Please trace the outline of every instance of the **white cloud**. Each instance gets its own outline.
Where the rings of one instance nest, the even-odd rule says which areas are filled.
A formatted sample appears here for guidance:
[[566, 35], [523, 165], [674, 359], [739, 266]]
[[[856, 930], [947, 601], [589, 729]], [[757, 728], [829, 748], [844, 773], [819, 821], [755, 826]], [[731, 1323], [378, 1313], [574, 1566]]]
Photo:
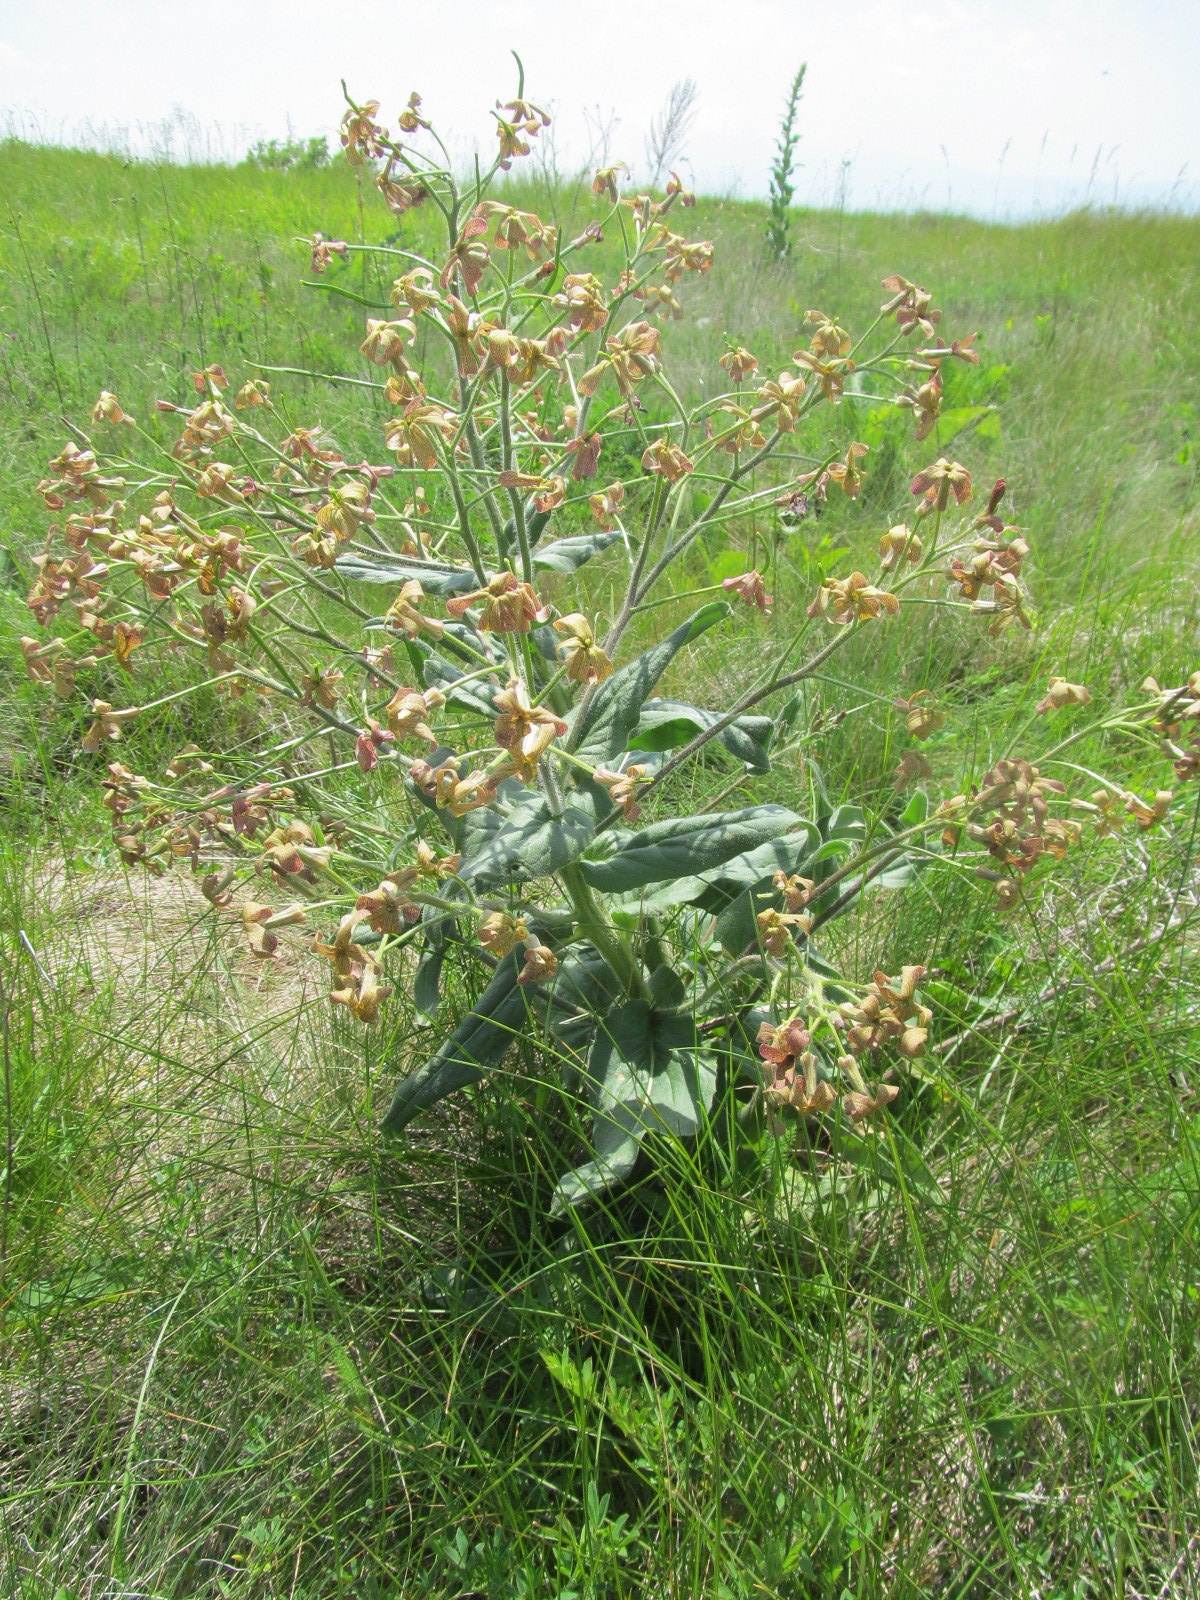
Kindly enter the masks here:
[[38, 64], [27, 58], [13, 46], [4, 40], [0, 40], [0, 70], [27, 71], [36, 70]]

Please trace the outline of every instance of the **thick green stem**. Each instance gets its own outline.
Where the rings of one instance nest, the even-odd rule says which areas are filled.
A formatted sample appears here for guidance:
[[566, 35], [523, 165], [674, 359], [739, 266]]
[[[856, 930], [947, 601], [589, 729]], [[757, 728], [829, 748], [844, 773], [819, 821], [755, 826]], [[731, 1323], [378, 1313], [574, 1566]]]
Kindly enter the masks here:
[[[533, 568], [522, 493], [517, 487], [509, 491], [521, 561], [522, 579], [530, 585], [533, 581]], [[511, 387], [507, 371], [501, 373], [501, 399], [500, 412], [502, 447], [502, 467], [507, 472], [513, 467], [513, 453], [511, 433]]]
[[560, 875], [574, 908], [580, 933], [589, 939], [608, 963], [626, 992], [633, 995], [640, 994], [642, 986], [640, 969], [628, 943], [609, 920], [591, 888], [583, 877], [578, 865], [574, 863], [563, 868]]

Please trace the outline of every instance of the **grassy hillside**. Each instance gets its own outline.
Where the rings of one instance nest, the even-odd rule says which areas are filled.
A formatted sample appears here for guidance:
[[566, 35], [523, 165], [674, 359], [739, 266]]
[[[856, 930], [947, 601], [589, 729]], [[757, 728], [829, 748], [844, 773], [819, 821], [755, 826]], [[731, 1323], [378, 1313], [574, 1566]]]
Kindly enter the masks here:
[[[418, 1122], [397, 1152], [378, 1144], [378, 1112], [413, 1051], [414, 1016], [399, 1000], [378, 1036], [331, 1018], [312, 970], [295, 958], [257, 968], [185, 880], [126, 877], [108, 846], [92, 759], [78, 754], [83, 700], [49, 704], [25, 682], [15, 638], [29, 626], [22, 595], [49, 519], [34, 485], [103, 387], [153, 426], [155, 398], [188, 399], [194, 367], [219, 360], [238, 381], [266, 367], [287, 416], [330, 426], [347, 456], [380, 459], [381, 412], [366, 391], [281, 369], [360, 376], [361, 305], [387, 289], [355, 263], [308, 287], [306, 235], [396, 240], [394, 222], [347, 170], [161, 169], [8, 143], [0, 151], [0, 665], [2, 684], [0, 923], [9, 1146], [0, 1251], [0, 1558], [8, 1595], [489, 1596], [1057, 1597], [1194, 1594], [1200, 1562], [1200, 1157], [1195, 805], [1173, 829], [1081, 852], [1033, 918], [1000, 919], [979, 886], [946, 864], [907, 896], [878, 895], [846, 924], [841, 958], [867, 974], [884, 948], [936, 969], [938, 1043], [903, 1123], [922, 1160], [812, 1173], [785, 1154], [740, 1186], [682, 1156], [633, 1202], [552, 1225], [545, 1204], [573, 1133], [536, 1058], [511, 1060], [503, 1082]], [[764, 260], [762, 207], [701, 200], [687, 231], [715, 239], [716, 263], [663, 334], [675, 381], [690, 394], [716, 382], [726, 333], [770, 367], [787, 364], [810, 305], [861, 327], [892, 270], [933, 286], [952, 326], [980, 329], [981, 367], [949, 374], [943, 430], [921, 446], [866, 396], [848, 396], [812, 443], [871, 444], [863, 502], [835, 506], [780, 547], [776, 592], [801, 605], [829, 551], [869, 552], [913, 470], [944, 450], [1007, 482], [1028, 536], [1039, 630], [998, 644], [971, 627], [897, 628], [854, 647], [815, 702], [810, 758], [834, 789], [880, 796], [891, 781], [892, 696], [931, 687], [952, 715], [928, 751], [940, 775], [965, 771], [1021, 731], [1032, 760], [1062, 734], [1031, 713], [1050, 670], [1089, 682], [1100, 706], [1130, 697], [1148, 672], [1175, 683], [1200, 664], [1197, 594], [1200, 221], [1091, 213], [1013, 229], [948, 217], [796, 214], [789, 260]], [[146, 762], [231, 713], [210, 696], [137, 731]], [[1163, 775], [1134, 747], [1097, 737], [1073, 751], [1079, 770], [1117, 771], [1143, 789]], [[718, 699], [761, 647], [747, 626], [688, 690]], [[586, 192], [520, 193], [570, 230], [591, 214]], [[780, 799], [806, 781], [803, 760], [771, 775]], [[420, 211], [404, 218], [405, 244], [432, 228]], [[736, 538], [775, 538], [766, 516]]]

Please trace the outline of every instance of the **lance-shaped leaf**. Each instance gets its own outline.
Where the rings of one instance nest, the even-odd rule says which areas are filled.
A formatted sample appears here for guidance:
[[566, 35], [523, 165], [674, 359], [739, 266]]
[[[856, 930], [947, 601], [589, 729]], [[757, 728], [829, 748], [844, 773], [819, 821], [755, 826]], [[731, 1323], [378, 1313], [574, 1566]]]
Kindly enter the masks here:
[[596, 1031], [598, 1015], [606, 1012], [623, 997], [621, 984], [602, 957], [591, 946], [572, 950], [561, 957], [556, 975], [547, 983], [538, 986], [532, 997], [534, 1005], [545, 1016], [547, 1033], [579, 1061], [586, 1058]]
[[532, 558], [535, 569], [571, 573], [577, 571], [587, 562], [621, 539], [619, 530], [611, 530], [567, 537], [535, 550]]
[[581, 861], [580, 870], [591, 885], [607, 893], [626, 893], [647, 884], [699, 875], [770, 840], [776, 839], [801, 820], [784, 806], [768, 805], [723, 813], [668, 819], [617, 839], [617, 849], [605, 859]]
[[612, 761], [626, 750], [645, 701], [677, 653], [709, 629], [733, 613], [727, 602], [714, 601], [701, 608], [663, 640], [617, 670], [598, 687], [587, 705], [583, 720], [574, 736], [574, 745], [581, 758], [594, 764]]
[[471, 569], [448, 564], [394, 556], [381, 552], [377, 555], [367, 556], [352, 551], [338, 556], [335, 562], [335, 571], [350, 580], [367, 584], [397, 587], [407, 580], [417, 579], [427, 595], [450, 595], [478, 588], [478, 579]]
[[810, 822], [800, 823], [793, 817], [787, 831], [743, 853], [735, 855], [702, 873], [689, 873], [663, 883], [624, 909], [618, 907], [618, 921], [631, 913], [662, 912], [681, 905], [697, 903], [712, 911], [718, 910], [745, 890], [770, 883], [777, 871], [812, 876], [803, 869], [812, 863], [822, 843], [817, 826]]
[[540, 796], [523, 801], [481, 845], [461, 863], [460, 876], [479, 889], [507, 882], [548, 876], [580, 857], [594, 836], [594, 818], [579, 806], [568, 805], [561, 815], [552, 814], [545, 798]]
[[[772, 882], [773, 873], [764, 873], [761, 877], [747, 884], [714, 881], [712, 895], [700, 898], [698, 904], [719, 913], [713, 930], [715, 938], [730, 952], [738, 954], [757, 938], [756, 917], [759, 911], [777, 902]], [[818, 884], [811, 903], [814, 911], [821, 910], [820, 883], [861, 845], [865, 837], [865, 821], [861, 809], [855, 806], [842, 806], [823, 816], [818, 826], [811, 829], [809, 853], [793, 865], [784, 866], [783, 870], [811, 878]], [[738, 891], [732, 898], [729, 889]]]
[[497, 1066], [528, 1017], [525, 995], [517, 980], [521, 967], [516, 951], [500, 961], [487, 988], [435, 1055], [398, 1084], [389, 1110], [382, 1124], [384, 1133], [397, 1133], [420, 1111], [461, 1088], [480, 1080], [488, 1069]]
[[446, 955], [446, 945], [442, 944], [425, 948], [419, 959], [414, 980], [413, 994], [418, 1026], [435, 1018], [439, 1003], [441, 974]]
[[[636, 729], [629, 742], [629, 750], [655, 752], [671, 750], [683, 746], [699, 733], [706, 731], [720, 720], [719, 714], [681, 702], [653, 698], [643, 706]], [[744, 715], [721, 731], [716, 737], [735, 759], [741, 760], [754, 772], [770, 771], [769, 749], [775, 730], [773, 719], [764, 716]]]
[[560, 1216], [569, 1209], [600, 1197], [626, 1180], [633, 1172], [641, 1149], [640, 1138], [625, 1132], [617, 1122], [607, 1119], [593, 1130], [593, 1146], [597, 1154], [594, 1160], [583, 1164], [564, 1175], [557, 1184], [551, 1201], [551, 1216]]
[[[496, 717], [494, 697], [503, 687], [503, 683], [486, 678], [472, 677], [458, 666], [445, 662], [436, 653], [430, 652], [425, 655], [422, 665], [423, 687], [437, 687], [453, 702], [467, 707], [486, 717]], [[461, 682], [465, 678], [472, 678], [467, 682]]]
[[613, 1008], [600, 1021], [587, 1066], [594, 1101], [593, 1144], [597, 1158], [566, 1175], [556, 1187], [551, 1210], [556, 1214], [586, 1198], [599, 1195], [632, 1173], [642, 1139], [652, 1131], [686, 1138], [696, 1135], [708, 1114], [717, 1088], [716, 1063], [698, 1047], [692, 1018], [655, 1010], [645, 1000], [632, 1000]]

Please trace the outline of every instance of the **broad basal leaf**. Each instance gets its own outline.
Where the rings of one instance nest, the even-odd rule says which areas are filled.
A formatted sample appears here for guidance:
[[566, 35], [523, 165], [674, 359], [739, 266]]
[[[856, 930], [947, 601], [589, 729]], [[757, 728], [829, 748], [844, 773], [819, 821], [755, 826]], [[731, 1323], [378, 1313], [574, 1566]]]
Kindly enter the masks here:
[[717, 1069], [712, 1059], [698, 1047], [694, 1023], [690, 1017], [657, 1011], [645, 1000], [630, 1000], [600, 1019], [587, 1066], [595, 1105], [593, 1138], [596, 1159], [568, 1174], [556, 1188], [551, 1210], [556, 1214], [586, 1198], [595, 1197], [629, 1175], [636, 1161], [638, 1147], [648, 1132], [659, 1132], [682, 1137], [695, 1136], [708, 1114], [717, 1088]]
[[414, 1003], [420, 1025], [422, 1019], [429, 1021], [435, 1019], [440, 997], [440, 978], [446, 955], [445, 943], [425, 949], [419, 959], [414, 981]]
[[521, 965], [518, 951], [499, 962], [487, 989], [433, 1057], [399, 1083], [382, 1126], [385, 1133], [398, 1133], [418, 1112], [460, 1088], [478, 1081], [488, 1069], [497, 1066], [528, 1016], [524, 991], [516, 984]]
[[617, 1123], [609, 1121], [595, 1131], [593, 1140], [596, 1156], [594, 1160], [583, 1164], [563, 1176], [556, 1185], [551, 1204], [551, 1216], [559, 1216], [569, 1209], [602, 1196], [623, 1182], [632, 1174], [640, 1152], [640, 1139], [623, 1131]]
[[795, 813], [782, 806], [768, 805], [729, 812], [665, 820], [618, 838], [618, 848], [604, 860], [582, 860], [580, 870], [591, 885], [607, 893], [626, 893], [647, 884], [701, 874], [763, 843], [779, 837], [800, 820]]
[[[679, 748], [721, 720], [717, 713], [684, 703], [655, 698], [646, 702], [641, 711], [636, 729], [630, 739], [628, 748], [633, 751], [664, 751]], [[770, 717], [745, 715], [724, 729], [716, 737], [729, 752], [754, 772], [770, 771], [769, 748], [776, 727]]]
[[588, 1055], [596, 1030], [597, 1016], [606, 1012], [622, 998], [621, 984], [602, 957], [591, 946], [572, 950], [561, 957], [556, 975], [549, 983], [539, 986], [533, 1001], [545, 1016], [547, 1033], [580, 1061]]

